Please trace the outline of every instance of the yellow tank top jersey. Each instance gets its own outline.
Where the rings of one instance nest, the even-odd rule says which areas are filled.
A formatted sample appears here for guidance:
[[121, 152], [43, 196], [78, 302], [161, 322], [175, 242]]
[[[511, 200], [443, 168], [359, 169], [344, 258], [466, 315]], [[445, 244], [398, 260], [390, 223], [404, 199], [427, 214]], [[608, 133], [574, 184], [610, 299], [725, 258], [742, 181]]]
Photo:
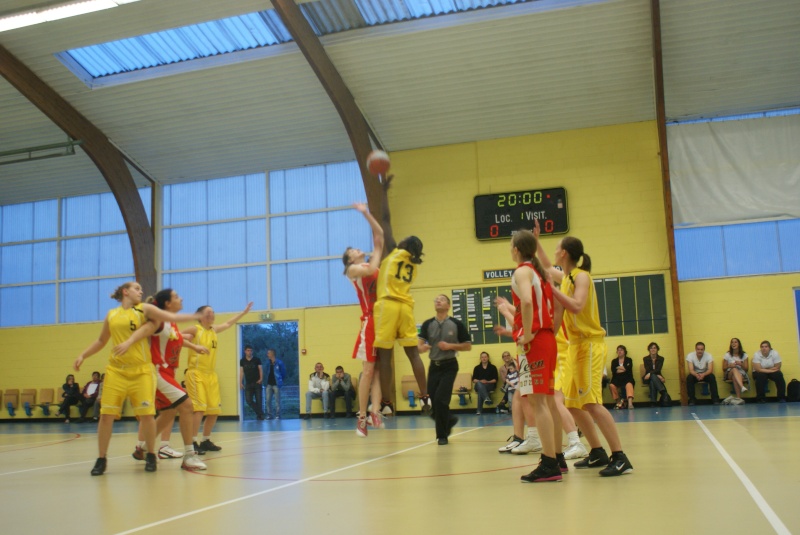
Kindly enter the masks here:
[[[133, 307], [126, 309], [120, 306], [109, 311], [106, 318], [109, 326], [112, 348], [124, 342], [130, 338], [134, 331], [147, 321], [141, 308]], [[116, 367], [130, 367], [147, 365], [151, 363], [149, 344], [149, 338], [146, 338], [129, 347], [127, 352], [119, 356], [110, 355], [109, 364]]]
[[578, 268], [574, 268], [569, 274], [562, 279], [561, 287], [561, 291], [568, 296], [572, 297], [575, 291], [574, 280], [581, 273], [585, 273], [589, 278], [588, 296], [584, 307], [580, 313], [575, 314], [566, 310], [564, 312], [563, 319], [567, 332], [567, 337], [571, 342], [573, 338], [577, 339], [602, 337], [606, 334], [600, 323], [598, 307], [594, 284], [590, 274], [587, 272]]
[[208, 355], [198, 353], [190, 349], [189, 351], [188, 366], [191, 369], [196, 369], [206, 372], [214, 372], [216, 363], [217, 339], [217, 333], [211, 328], [207, 329], [198, 324], [196, 326], [197, 331], [195, 337], [192, 341], [195, 345], [200, 345], [208, 349], [209, 353]]
[[407, 303], [413, 306], [414, 302], [409, 290], [416, 278], [419, 265], [411, 262], [411, 255], [407, 250], [395, 248], [381, 263], [377, 287], [377, 299], [391, 299]]

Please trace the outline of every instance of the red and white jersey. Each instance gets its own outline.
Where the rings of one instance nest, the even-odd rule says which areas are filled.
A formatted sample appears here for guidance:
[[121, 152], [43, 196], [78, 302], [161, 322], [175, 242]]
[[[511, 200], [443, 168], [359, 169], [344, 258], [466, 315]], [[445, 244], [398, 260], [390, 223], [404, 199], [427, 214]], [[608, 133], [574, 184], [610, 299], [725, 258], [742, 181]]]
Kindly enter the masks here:
[[162, 323], [161, 329], [151, 337], [151, 355], [153, 364], [158, 367], [165, 367], [177, 368], [179, 365], [179, 357], [183, 344], [183, 337], [175, 323]]
[[[372, 314], [374, 305], [377, 298], [377, 280], [379, 273], [378, 269], [374, 274], [370, 276], [359, 277], [351, 280], [355, 288], [362, 311], [362, 319]], [[368, 264], [362, 264], [362, 266], [368, 266]]]
[[530, 268], [533, 272], [531, 288], [520, 288], [516, 282], [516, 270], [512, 279], [511, 286], [513, 303], [516, 308], [513, 333], [515, 340], [523, 334], [521, 303], [519, 296], [522, 292], [531, 292], [533, 307], [533, 312], [531, 332], [535, 332], [544, 329], [553, 331], [554, 323], [553, 316], [554, 312], [553, 291], [551, 285], [544, 281], [529, 261], [519, 264], [518, 269], [524, 266]]

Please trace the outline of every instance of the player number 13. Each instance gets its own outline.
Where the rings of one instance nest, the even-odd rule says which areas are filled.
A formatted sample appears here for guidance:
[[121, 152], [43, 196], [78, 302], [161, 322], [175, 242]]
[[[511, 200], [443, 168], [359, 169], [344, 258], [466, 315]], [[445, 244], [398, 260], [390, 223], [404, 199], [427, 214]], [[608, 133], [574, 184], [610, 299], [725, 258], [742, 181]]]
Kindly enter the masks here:
[[[402, 262], [398, 263], [397, 273], [395, 274], [395, 278], [410, 283], [412, 279], [414, 268], [413, 264], [409, 264]], [[404, 266], [405, 268], [405, 276], [401, 276]]]

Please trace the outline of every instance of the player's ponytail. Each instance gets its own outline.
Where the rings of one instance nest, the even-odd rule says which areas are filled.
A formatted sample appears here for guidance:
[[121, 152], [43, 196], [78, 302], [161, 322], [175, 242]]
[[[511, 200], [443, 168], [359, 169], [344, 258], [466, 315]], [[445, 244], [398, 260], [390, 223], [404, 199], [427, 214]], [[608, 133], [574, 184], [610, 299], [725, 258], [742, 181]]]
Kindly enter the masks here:
[[[577, 238], [569, 236], [563, 239], [561, 243], [561, 249], [565, 251], [573, 262], [581, 269], [588, 272], [591, 272], [591, 260], [588, 254], [585, 253], [582, 242]], [[581, 265], [577, 264], [582, 260]]]
[[344, 252], [342, 256], [342, 261], [344, 265], [344, 275], [347, 275], [347, 271], [349, 267], [351, 264], [349, 254], [350, 250], [351, 252], [352, 247], [347, 247]]
[[408, 251], [411, 255], [410, 261], [414, 264], [422, 264], [423, 245], [420, 239], [415, 236], [409, 236], [403, 240], [398, 244], [398, 248]]
[[109, 296], [113, 299], [119, 302], [121, 302], [124, 296], [123, 292], [134, 284], [132, 280], [117, 287], [111, 295]]
[[155, 294], [155, 295], [148, 297], [147, 302], [153, 304], [161, 309], [165, 309], [167, 303], [171, 301], [173, 290], [170, 288], [165, 288]]
[[512, 246], [519, 251], [521, 259], [526, 262], [530, 262], [543, 281], [548, 281], [547, 274], [536, 255], [538, 244], [535, 236], [530, 230], [522, 229], [514, 233], [512, 240]]

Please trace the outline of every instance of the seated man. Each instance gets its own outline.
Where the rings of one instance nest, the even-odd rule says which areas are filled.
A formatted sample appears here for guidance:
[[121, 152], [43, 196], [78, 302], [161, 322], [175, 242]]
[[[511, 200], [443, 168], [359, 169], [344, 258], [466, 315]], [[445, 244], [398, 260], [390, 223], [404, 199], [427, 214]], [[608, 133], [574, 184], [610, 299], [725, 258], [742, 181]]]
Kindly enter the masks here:
[[756, 352], [753, 361], [753, 375], [756, 383], [757, 403], [765, 403], [765, 392], [768, 379], [772, 380], [776, 385], [778, 401], [782, 403], [786, 402], [786, 383], [783, 375], [781, 369], [782, 360], [779, 355], [771, 346], [770, 341], [764, 340], [760, 346], [760, 351]]
[[713, 373], [713, 356], [705, 351], [705, 344], [699, 341], [695, 346], [695, 351], [687, 355], [686, 360], [688, 363], [688, 374], [686, 378], [687, 391], [689, 398], [689, 405], [692, 406], [696, 404], [696, 400], [695, 387], [698, 382], [704, 382], [708, 384], [710, 389], [713, 405], [720, 405], [716, 379]]
[[345, 373], [342, 366], [337, 366], [335, 370], [335, 374], [332, 378], [329, 394], [329, 405], [332, 418], [335, 416], [335, 401], [337, 397], [345, 397], [346, 417], [352, 417], [352, 404], [355, 397], [355, 390], [352, 384], [351, 374]]
[[491, 394], [496, 388], [498, 377], [498, 370], [489, 360], [489, 354], [483, 351], [480, 355], [480, 363], [474, 368], [472, 376], [473, 386], [478, 395], [477, 414], [481, 414], [484, 403], [488, 405], [492, 404]]
[[311, 404], [313, 399], [321, 399], [323, 404], [324, 417], [329, 417], [329, 402], [330, 376], [324, 372], [324, 368], [323, 364], [318, 362], [315, 366], [315, 372], [309, 376], [308, 390], [306, 394], [306, 411], [305, 418], [310, 418], [311, 414]]
[[95, 404], [98, 398], [100, 383], [100, 374], [97, 370], [92, 373], [92, 381], [87, 383], [84, 387], [81, 393], [80, 408], [79, 407], [80, 415], [80, 422], [86, 421], [86, 416], [89, 409], [91, 407]]

